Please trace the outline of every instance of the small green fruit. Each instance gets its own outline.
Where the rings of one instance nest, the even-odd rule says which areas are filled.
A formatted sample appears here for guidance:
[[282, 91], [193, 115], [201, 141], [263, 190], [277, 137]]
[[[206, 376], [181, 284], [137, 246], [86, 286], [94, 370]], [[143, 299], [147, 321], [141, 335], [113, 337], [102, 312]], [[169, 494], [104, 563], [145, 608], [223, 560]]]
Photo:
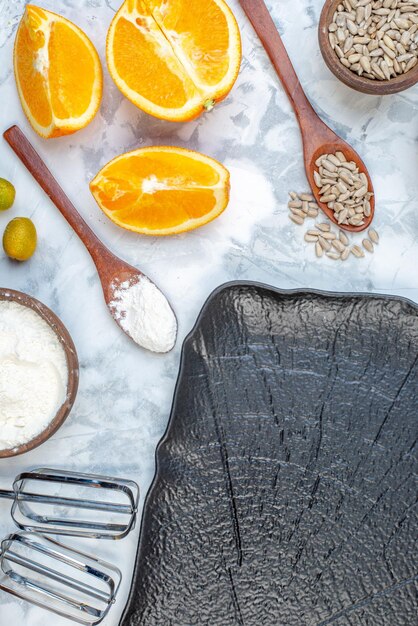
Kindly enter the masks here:
[[13, 205], [15, 198], [15, 189], [13, 185], [8, 181], [6, 179], [0, 178], [0, 211], [4, 211], [9, 209]]
[[36, 229], [32, 221], [29, 218], [19, 217], [10, 221], [4, 232], [3, 239], [3, 247], [6, 254], [12, 259], [20, 261], [26, 261], [32, 256], [35, 251], [37, 243], [37, 234]]

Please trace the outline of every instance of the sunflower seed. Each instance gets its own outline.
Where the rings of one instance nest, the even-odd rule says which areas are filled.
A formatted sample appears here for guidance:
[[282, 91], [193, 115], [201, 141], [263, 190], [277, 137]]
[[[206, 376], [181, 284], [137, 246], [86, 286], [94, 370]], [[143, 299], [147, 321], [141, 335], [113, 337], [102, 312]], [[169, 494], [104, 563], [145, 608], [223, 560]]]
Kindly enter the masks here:
[[345, 233], [343, 231], [339, 231], [339, 239], [341, 243], [345, 246], [348, 246], [349, 244], [349, 240]]
[[324, 160], [322, 161], [322, 165], [327, 172], [336, 173], [337, 171], [337, 166], [329, 160], [328, 161], [328, 156], [330, 155], [326, 155]]
[[336, 252], [327, 252], [326, 256], [334, 260], [339, 260], [341, 257], [340, 253]]
[[328, 156], [327, 154], [327, 160], [335, 165], [337, 168], [340, 167], [341, 163], [340, 159], [336, 156], [338, 155], [329, 154]]
[[380, 239], [378, 233], [374, 229], [370, 229], [368, 232], [369, 237], [371, 241], [375, 244], [378, 244]]
[[363, 247], [370, 253], [373, 253], [374, 251], [374, 247], [372, 242], [368, 239], [364, 239], [362, 242]]
[[360, 226], [364, 224], [364, 221], [361, 215], [355, 215], [349, 219], [349, 223], [354, 226]]
[[338, 225], [339, 224], [341, 224], [346, 223], [348, 215], [348, 209], [344, 209], [342, 212], [341, 210], [337, 216]]
[[408, 72], [416, 66], [418, 61], [418, 59], [415, 55], [415, 57], [411, 58], [409, 62], [406, 65], [404, 70], [404, 74]]
[[354, 245], [351, 249], [351, 253], [358, 258], [362, 258], [365, 256], [363, 251], [362, 250], [358, 245]]
[[316, 255], [318, 258], [322, 257], [324, 253], [324, 250], [318, 240], [315, 245], [315, 249]]
[[299, 209], [291, 208], [290, 210], [292, 214], [297, 215], [305, 219], [306, 215], [301, 209]]
[[310, 235], [306, 233], [304, 236], [305, 241], [309, 243], [313, 243], [318, 241], [318, 238]]
[[350, 248], [347, 247], [341, 254], [341, 260], [346, 261], [350, 254]]
[[319, 212], [318, 209], [309, 209], [307, 215], [307, 217], [315, 218], [317, 217]]
[[326, 223], [319, 223], [315, 225], [318, 230], [325, 232], [329, 232], [331, 227], [330, 228], [330, 224]]
[[331, 250], [331, 246], [330, 242], [325, 239], [321, 236], [319, 236], [318, 239], [319, 242], [324, 251], [328, 252], [329, 251]]
[[357, 165], [355, 162], [351, 161], [346, 161], [341, 163], [341, 166], [351, 171], [352, 172], [356, 172], [357, 170]]
[[332, 241], [332, 246], [340, 253], [341, 253], [346, 249], [346, 245], [345, 247], [340, 240], [336, 239], [337, 240]]
[[298, 225], [302, 225], [304, 222], [304, 218], [300, 216], [292, 214], [290, 216], [289, 214], [289, 219]]

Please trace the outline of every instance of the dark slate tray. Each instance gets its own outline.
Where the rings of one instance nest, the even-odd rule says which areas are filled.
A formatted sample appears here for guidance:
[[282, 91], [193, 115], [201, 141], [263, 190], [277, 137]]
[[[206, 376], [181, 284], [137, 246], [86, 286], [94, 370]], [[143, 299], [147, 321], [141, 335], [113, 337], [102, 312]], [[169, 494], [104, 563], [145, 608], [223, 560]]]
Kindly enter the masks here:
[[157, 451], [157, 475], [146, 502], [134, 579], [128, 605], [121, 622], [122, 626], [326, 626], [411, 626], [417, 623], [417, 523], [414, 473], [417, 469], [416, 454], [418, 387], [418, 308], [408, 301], [387, 297], [340, 295], [306, 292], [284, 292], [252, 284], [230, 284], [211, 295], [183, 349], [182, 363], [169, 428]]

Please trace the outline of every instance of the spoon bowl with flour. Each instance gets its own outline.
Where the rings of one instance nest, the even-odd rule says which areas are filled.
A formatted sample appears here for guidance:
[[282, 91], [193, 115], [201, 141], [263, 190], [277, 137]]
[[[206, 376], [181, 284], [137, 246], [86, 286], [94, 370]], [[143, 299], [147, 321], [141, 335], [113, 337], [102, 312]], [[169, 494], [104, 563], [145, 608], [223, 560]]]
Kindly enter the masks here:
[[[177, 335], [177, 321], [174, 313], [166, 297], [149, 278], [133, 267], [118, 260], [117, 271], [109, 278], [102, 279], [103, 273], [99, 272], [102, 283], [105, 300], [114, 319], [124, 332], [139, 345], [149, 351], [162, 354], [171, 351], [175, 344]], [[103, 274], [108, 274], [109, 263]]]
[[137, 269], [114, 255], [99, 239], [83, 219], [33, 147], [22, 132], [16, 125], [4, 132], [4, 137], [22, 162], [59, 210], [87, 248], [96, 266], [101, 282], [106, 303], [113, 318], [126, 334], [134, 340], [141, 347], [155, 353], [167, 353], [175, 346], [177, 335], [177, 322], [176, 317], [167, 299], [152, 281]]

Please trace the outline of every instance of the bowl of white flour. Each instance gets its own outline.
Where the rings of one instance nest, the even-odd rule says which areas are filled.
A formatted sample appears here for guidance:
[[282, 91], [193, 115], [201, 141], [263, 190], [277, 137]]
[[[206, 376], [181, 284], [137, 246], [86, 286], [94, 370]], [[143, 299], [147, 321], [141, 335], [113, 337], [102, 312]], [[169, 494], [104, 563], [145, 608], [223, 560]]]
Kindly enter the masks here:
[[64, 422], [71, 410], [77, 394], [79, 373], [77, 353], [73, 342], [64, 325], [50, 309], [35, 299], [21, 292], [0, 288], [0, 458], [15, 456], [27, 452], [40, 445], [53, 435]]

